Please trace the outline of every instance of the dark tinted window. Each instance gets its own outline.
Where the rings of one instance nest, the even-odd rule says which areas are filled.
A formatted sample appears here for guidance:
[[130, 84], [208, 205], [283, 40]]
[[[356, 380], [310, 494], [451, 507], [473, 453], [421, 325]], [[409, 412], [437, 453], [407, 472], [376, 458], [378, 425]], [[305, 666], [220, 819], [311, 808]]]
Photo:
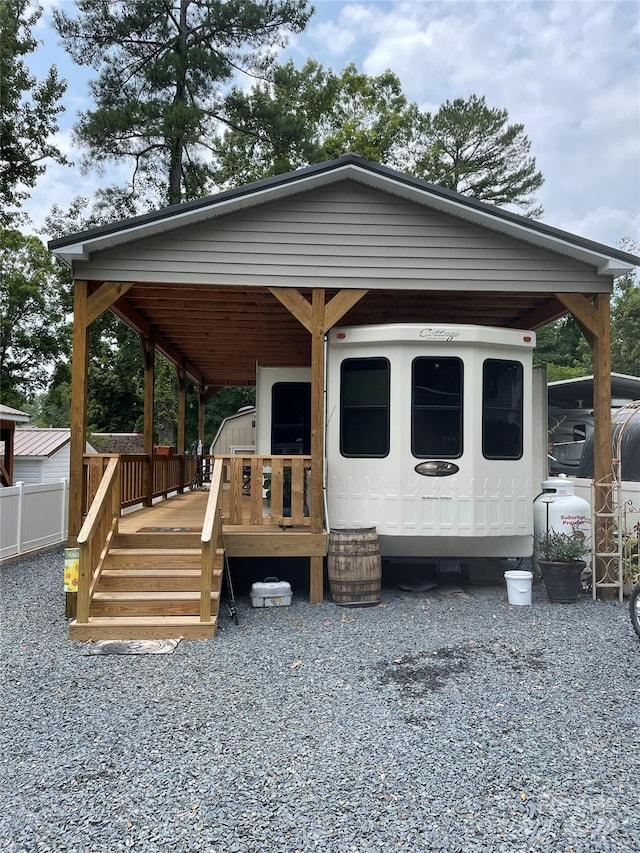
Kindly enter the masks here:
[[457, 458], [462, 454], [463, 442], [463, 364], [459, 358], [418, 357], [412, 363], [412, 419], [411, 442], [413, 456], [420, 457]]
[[523, 367], [519, 362], [489, 359], [484, 362], [483, 371], [483, 396], [482, 437], [483, 455], [489, 459], [519, 459], [523, 454], [523, 419], [522, 415], [523, 397]]
[[311, 385], [307, 382], [280, 382], [272, 385], [272, 422], [271, 453], [281, 455], [302, 454], [306, 455], [310, 454], [310, 441]]
[[341, 399], [340, 448], [342, 455], [353, 457], [382, 457], [388, 455], [389, 449], [390, 364], [386, 358], [365, 358], [361, 359], [347, 359], [341, 363]]

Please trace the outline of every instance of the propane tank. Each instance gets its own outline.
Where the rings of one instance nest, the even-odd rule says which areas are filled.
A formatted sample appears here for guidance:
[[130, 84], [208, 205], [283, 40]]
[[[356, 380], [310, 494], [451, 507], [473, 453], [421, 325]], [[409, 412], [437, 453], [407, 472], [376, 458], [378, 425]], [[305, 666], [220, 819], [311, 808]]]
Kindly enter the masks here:
[[590, 504], [585, 500], [575, 495], [575, 484], [564, 473], [546, 480], [542, 484], [543, 492], [534, 500], [534, 542], [533, 565], [534, 570], [539, 576], [538, 560], [540, 556], [538, 545], [539, 539], [548, 532], [564, 533], [570, 534], [578, 528], [583, 534], [588, 547], [591, 539], [591, 513]]

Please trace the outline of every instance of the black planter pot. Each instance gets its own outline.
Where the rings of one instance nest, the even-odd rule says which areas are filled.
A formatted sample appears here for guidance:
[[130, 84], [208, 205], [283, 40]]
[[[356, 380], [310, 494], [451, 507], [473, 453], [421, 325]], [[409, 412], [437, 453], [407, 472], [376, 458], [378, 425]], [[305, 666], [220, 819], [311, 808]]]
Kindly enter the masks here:
[[582, 590], [581, 579], [582, 573], [586, 566], [585, 561], [561, 562], [538, 560], [538, 565], [540, 569], [549, 600], [554, 602], [565, 603], [575, 602]]

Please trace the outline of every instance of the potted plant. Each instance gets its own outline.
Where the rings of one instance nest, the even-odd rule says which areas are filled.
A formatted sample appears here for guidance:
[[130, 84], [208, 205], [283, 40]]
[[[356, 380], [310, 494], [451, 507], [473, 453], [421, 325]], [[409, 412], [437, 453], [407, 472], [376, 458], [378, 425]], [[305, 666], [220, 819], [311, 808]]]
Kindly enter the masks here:
[[622, 540], [623, 587], [624, 595], [627, 596], [631, 595], [634, 586], [640, 583], [640, 521], [633, 529], [632, 533], [623, 533]]
[[585, 542], [584, 533], [575, 526], [570, 533], [555, 532], [552, 528], [538, 538], [538, 549], [539, 553], [538, 564], [548, 597], [551, 601], [564, 603], [575, 602], [582, 588], [581, 579], [582, 573], [587, 566], [583, 558], [591, 550]]

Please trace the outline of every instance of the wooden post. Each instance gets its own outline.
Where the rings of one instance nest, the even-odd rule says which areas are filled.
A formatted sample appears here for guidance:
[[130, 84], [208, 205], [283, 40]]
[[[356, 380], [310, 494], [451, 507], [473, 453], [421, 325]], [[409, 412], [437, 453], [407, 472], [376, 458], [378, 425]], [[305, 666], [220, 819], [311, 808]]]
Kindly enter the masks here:
[[[322, 533], [324, 528], [324, 372], [324, 335], [366, 294], [366, 290], [357, 289], [340, 291], [325, 305], [325, 289], [314, 289], [311, 304], [296, 290], [272, 287], [270, 291], [305, 327], [311, 333], [311, 370], [312, 374], [311, 391], [311, 532]], [[310, 604], [322, 603], [323, 598], [323, 557], [310, 557]]]
[[153, 496], [153, 461], [154, 437], [153, 433], [154, 425], [154, 393], [155, 371], [155, 348], [153, 338], [140, 336], [144, 365], [144, 451], [146, 458], [144, 480], [144, 505], [148, 507], [152, 506]]
[[[88, 318], [87, 314], [88, 282], [75, 280], [74, 285], [74, 314], [72, 344], [71, 397], [70, 420], [69, 507], [68, 516], [68, 536], [67, 547], [72, 548], [77, 547], [77, 538], [82, 526], [83, 518], [83, 500], [85, 488], [83, 459], [86, 446], [88, 377]], [[75, 618], [77, 607], [77, 593], [68, 591], [65, 595], [65, 613], [68, 618]]]
[[70, 473], [68, 529], [68, 544], [72, 547], [77, 546], [77, 537], [82, 525], [84, 484], [83, 458], [86, 446], [88, 374], [88, 332], [87, 313], [88, 283], [84, 281], [74, 281], [74, 313], [72, 350], [70, 433]]
[[[579, 294], [559, 294], [555, 294], [571, 312], [592, 349], [593, 356], [594, 436], [594, 475], [593, 510], [595, 521], [592, 538], [594, 551], [611, 554], [614, 550], [614, 526], [611, 514], [613, 509], [611, 433], [611, 391], [610, 378], [611, 368], [610, 345], [610, 297], [608, 293], [598, 293], [592, 301]], [[595, 577], [597, 583], [616, 583], [617, 558], [613, 557], [596, 558]], [[614, 596], [613, 587], [600, 589], [602, 598], [608, 599]]]
[[[315, 289], [312, 296], [311, 387], [311, 478], [310, 499], [311, 533], [321, 533], [324, 529], [324, 399], [325, 357], [324, 342], [325, 306], [325, 290]], [[310, 604], [322, 603], [323, 598], [323, 559], [310, 557]]]
[[180, 482], [178, 492], [184, 493], [185, 469], [185, 462], [184, 458], [185, 450], [185, 434], [186, 412], [186, 369], [182, 366], [176, 364], [176, 370], [178, 386], [178, 412], [177, 435], [177, 444], [176, 451], [180, 458], [180, 471], [179, 476]]
[[[611, 400], [610, 309], [609, 294], [597, 294], [595, 301], [599, 329], [592, 346], [593, 351], [594, 443], [594, 511], [600, 514], [595, 517], [594, 543], [598, 543], [598, 550], [608, 553], [614, 552], [614, 522], [611, 514], [613, 510], [612, 474], [611, 421]], [[617, 559], [600, 558], [596, 565], [596, 578], [598, 582], [613, 583], [617, 581]], [[602, 599], [614, 598], [614, 587], [601, 589]]]
[[203, 453], [204, 451], [205, 421], [206, 388], [203, 384], [198, 387], [198, 441], [203, 443]]

